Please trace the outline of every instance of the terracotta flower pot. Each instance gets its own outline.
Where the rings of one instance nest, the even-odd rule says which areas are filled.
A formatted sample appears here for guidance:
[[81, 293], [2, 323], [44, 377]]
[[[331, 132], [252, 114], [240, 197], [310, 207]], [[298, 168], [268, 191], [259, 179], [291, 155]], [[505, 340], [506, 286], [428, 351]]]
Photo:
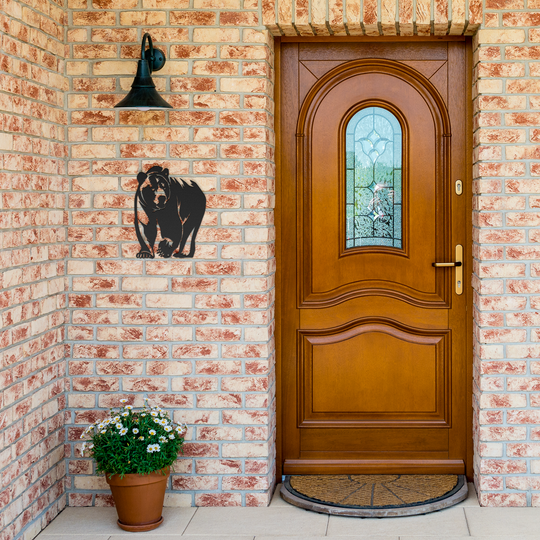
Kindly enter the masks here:
[[167, 468], [161, 471], [153, 472], [147, 475], [127, 474], [122, 478], [117, 473], [111, 477], [106, 474], [106, 480], [111, 489], [117, 512], [119, 518], [117, 524], [124, 530], [132, 532], [139, 532], [152, 530], [156, 528], [163, 522], [162, 511], [167, 483], [171, 469]]

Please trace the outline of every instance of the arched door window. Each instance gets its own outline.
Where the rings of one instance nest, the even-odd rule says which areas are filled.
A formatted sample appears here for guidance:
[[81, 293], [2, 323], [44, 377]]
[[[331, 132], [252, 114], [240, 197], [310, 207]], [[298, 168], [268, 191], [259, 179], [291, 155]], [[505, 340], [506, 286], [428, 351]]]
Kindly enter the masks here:
[[380, 107], [367, 107], [357, 112], [350, 120], [346, 129], [346, 248], [366, 246], [384, 246], [402, 248], [402, 129], [397, 117], [387, 109]]

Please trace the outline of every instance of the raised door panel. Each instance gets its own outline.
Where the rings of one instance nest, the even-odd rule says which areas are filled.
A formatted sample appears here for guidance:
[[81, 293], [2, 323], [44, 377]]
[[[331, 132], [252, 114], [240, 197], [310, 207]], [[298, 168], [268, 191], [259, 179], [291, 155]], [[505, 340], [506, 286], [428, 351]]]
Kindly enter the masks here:
[[[299, 148], [302, 195], [298, 200], [302, 226], [298, 236], [299, 260], [299, 306], [304, 307], [329, 307], [363, 295], [381, 295], [394, 296], [414, 305], [425, 307], [449, 307], [451, 274], [436, 271], [430, 263], [451, 256], [448, 230], [449, 210], [445, 196], [448, 180], [444, 166], [448, 124], [441, 101], [437, 102], [437, 91], [413, 69], [395, 62], [387, 61], [374, 63], [362, 62], [357, 66], [341, 66], [327, 75], [329, 82], [320, 81], [318, 87], [308, 95], [304, 125], [300, 124], [302, 137]], [[402, 133], [402, 217], [401, 242], [392, 246], [372, 246], [350, 247], [346, 228], [347, 214], [346, 130], [352, 117], [368, 108], [384, 109], [398, 119]]]
[[419, 330], [403, 327], [382, 320], [378, 321], [363, 321], [351, 328], [327, 331], [299, 331], [300, 379], [302, 383], [297, 410], [302, 411], [298, 425], [305, 427], [318, 427], [342, 425], [357, 426], [391, 425], [402, 426], [448, 427], [449, 421], [447, 414], [449, 410], [447, 381], [450, 334], [448, 330]]

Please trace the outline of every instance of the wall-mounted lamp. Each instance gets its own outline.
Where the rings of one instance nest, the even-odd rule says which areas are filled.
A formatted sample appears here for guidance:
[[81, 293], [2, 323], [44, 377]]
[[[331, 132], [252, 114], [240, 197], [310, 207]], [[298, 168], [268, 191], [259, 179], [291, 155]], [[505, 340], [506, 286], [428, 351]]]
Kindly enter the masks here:
[[[115, 108], [124, 108], [141, 110], [145, 111], [149, 110], [158, 109], [173, 108], [170, 104], [165, 101], [158, 93], [151, 77], [152, 71], [158, 71], [163, 68], [166, 60], [162, 51], [158, 49], [154, 49], [151, 37], [148, 33], [145, 33], [142, 40], [141, 53], [141, 58], [138, 62], [137, 72], [130, 90], [127, 96], [116, 105]], [[149, 49], [145, 49], [145, 43], [148, 38]]]

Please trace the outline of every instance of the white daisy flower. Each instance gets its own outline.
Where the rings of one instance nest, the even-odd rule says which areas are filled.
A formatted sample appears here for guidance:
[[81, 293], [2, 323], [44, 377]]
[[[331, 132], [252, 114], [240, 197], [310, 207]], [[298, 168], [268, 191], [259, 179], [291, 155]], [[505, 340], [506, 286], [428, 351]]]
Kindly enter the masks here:
[[138, 434], [139, 432], [138, 428], [135, 428], [131, 431], [135, 434]]
[[159, 444], [152, 444], [147, 446], [147, 452], [149, 453], [158, 452], [160, 451], [160, 447]]
[[159, 442], [162, 443], [168, 442], [167, 441], [166, 437], [162, 436], [159, 437]]
[[169, 425], [166, 425], [164, 428], [165, 431], [168, 432], [172, 431], [173, 428]]
[[149, 434], [153, 436], [156, 435], [156, 431], [155, 430], [151, 430], [150, 429]]
[[120, 419], [120, 415], [119, 417], [118, 415], [114, 417], [113, 420], [114, 422], [118, 422]]
[[127, 399], [122, 399], [121, 398], [120, 403], [127, 403]]
[[134, 409], [133, 408], [133, 406], [129, 405], [125, 406], [125, 409], [130, 410]]
[[144, 413], [140, 416], [145, 417], [146, 417], [146, 413]]
[[175, 439], [175, 435], [171, 433], [170, 435], [169, 433], [169, 439], [171, 439], [171, 440]]
[[128, 431], [128, 429], [126, 428], [122, 428], [124, 429], [120, 430], [120, 434], [121, 436], [125, 435]]
[[158, 416], [158, 412], [154, 411], [152, 411], [151, 414], [151, 416], [156, 417]]
[[105, 434], [106, 432], [106, 430], [104, 430], [100, 431], [101, 434]]
[[87, 443], [85, 441], [82, 445], [81, 449], [81, 453], [82, 455], [85, 451]]
[[120, 430], [121, 429], [123, 428], [123, 425], [120, 423], [116, 423], [116, 428]]
[[126, 411], [122, 413], [121, 416], [126, 417], [129, 415], [129, 412]]
[[144, 436], [140, 436], [138, 439], [142, 441], [144, 441]]

